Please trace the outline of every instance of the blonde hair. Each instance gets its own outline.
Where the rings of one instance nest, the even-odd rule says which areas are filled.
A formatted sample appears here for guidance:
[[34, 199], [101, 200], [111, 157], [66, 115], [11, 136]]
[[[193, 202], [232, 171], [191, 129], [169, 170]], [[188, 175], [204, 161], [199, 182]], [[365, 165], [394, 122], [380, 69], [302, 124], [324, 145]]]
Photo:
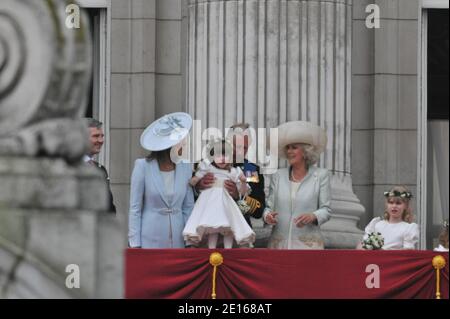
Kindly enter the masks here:
[[319, 160], [320, 154], [317, 150], [315, 146], [308, 144], [300, 143], [301, 147], [302, 148], [304, 157], [307, 167], [309, 167], [312, 165], [316, 164]]
[[239, 128], [243, 131], [247, 130], [250, 126], [250, 124], [246, 123], [238, 123], [233, 125], [229, 128], [234, 129]]
[[[414, 219], [413, 212], [412, 214], [412, 209], [410, 206], [410, 197], [394, 196], [389, 196], [386, 196], [385, 204], [384, 219], [388, 221], [390, 216], [387, 210], [387, 207], [389, 199], [393, 198], [398, 199], [405, 203], [407, 208], [403, 211], [402, 216], [402, 220], [408, 223], [412, 223]], [[400, 186], [395, 186], [387, 193], [407, 193], [411, 194], [407, 187], [403, 185], [398, 185]]]
[[297, 144], [301, 147], [303, 155], [304, 161], [305, 159], [306, 167], [308, 168], [313, 165], [317, 163], [320, 157], [320, 154], [314, 146], [309, 144], [301, 143], [293, 143], [285, 146], [284, 149], [285, 155], [287, 151], [287, 147], [290, 145]]

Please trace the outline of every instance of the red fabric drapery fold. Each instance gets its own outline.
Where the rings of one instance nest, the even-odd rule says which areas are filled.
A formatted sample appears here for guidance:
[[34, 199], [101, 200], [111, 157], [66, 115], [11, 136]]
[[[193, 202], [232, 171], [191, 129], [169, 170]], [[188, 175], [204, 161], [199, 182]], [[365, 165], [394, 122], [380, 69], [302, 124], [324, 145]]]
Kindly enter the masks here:
[[[446, 260], [446, 266], [441, 271], [441, 298], [449, 298], [448, 265], [448, 253], [425, 251], [367, 251], [345, 250], [308, 251], [292, 250], [246, 249], [211, 250], [207, 249], [127, 249], [126, 254], [126, 298], [177, 298], [181, 299], [200, 298], [211, 298], [213, 268], [209, 263], [209, 255], [216, 250], [222, 254], [224, 261], [218, 268], [217, 277], [217, 298], [287, 299], [296, 298], [412, 298], [435, 298], [436, 288], [436, 272], [432, 265], [433, 256], [442, 255]], [[367, 288], [366, 278], [371, 275], [373, 270], [366, 272], [367, 265], [376, 265], [370, 269], [379, 269], [379, 288]]]

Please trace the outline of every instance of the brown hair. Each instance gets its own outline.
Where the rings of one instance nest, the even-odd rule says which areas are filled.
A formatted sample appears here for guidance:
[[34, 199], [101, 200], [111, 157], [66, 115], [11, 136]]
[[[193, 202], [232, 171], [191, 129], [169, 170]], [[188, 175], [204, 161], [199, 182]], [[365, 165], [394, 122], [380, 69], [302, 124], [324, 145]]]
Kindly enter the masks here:
[[[399, 199], [406, 204], [406, 208], [402, 214], [402, 220], [408, 223], [409, 223], [413, 222], [414, 218], [413, 214], [412, 213], [412, 209], [410, 206], [410, 198], [408, 197], [392, 196], [388, 196], [387, 198], [386, 196], [385, 206], [384, 219], [388, 221], [390, 216], [387, 210], [387, 206], [389, 199], [394, 198]], [[395, 186], [388, 192], [391, 193], [397, 192], [400, 193], [410, 193], [410, 192], [407, 187], [403, 185], [398, 185], [400, 186]]]
[[170, 159], [170, 154], [171, 148], [159, 151], [153, 151], [146, 156], [146, 160], [149, 162], [153, 160], [157, 160], [158, 164], [160, 164], [168, 158]]
[[102, 128], [103, 124], [103, 123], [98, 120], [97, 120], [93, 118], [84, 118], [84, 121], [88, 127], [89, 128], [95, 128], [99, 129]]
[[[229, 143], [224, 140], [220, 140], [213, 143], [210, 151], [209, 154], [212, 157], [214, 157], [214, 153], [215, 149], [217, 150], [221, 150], [221, 155], [223, 155], [223, 156], [232, 154], [232, 148]], [[233, 163], [227, 163], [227, 167], [226, 168], [227, 170], [231, 170], [232, 164]], [[220, 169], [216, 164], [212, 158], [211, 162], [214, 166]], [[222, 146], [218, 149], [216, 149], [217, 144]]]

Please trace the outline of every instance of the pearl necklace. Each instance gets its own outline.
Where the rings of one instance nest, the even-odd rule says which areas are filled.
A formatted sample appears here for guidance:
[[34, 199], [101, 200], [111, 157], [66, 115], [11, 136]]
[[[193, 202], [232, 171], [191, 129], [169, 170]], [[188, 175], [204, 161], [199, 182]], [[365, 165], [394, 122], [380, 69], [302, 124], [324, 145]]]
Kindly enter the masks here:
[[302, 181], [304, 177], [298, 180], [294, 177], [294, 174], [292, 168], [291, 168], [290, 172], [290, 176], [292, 181], [298, 183]]

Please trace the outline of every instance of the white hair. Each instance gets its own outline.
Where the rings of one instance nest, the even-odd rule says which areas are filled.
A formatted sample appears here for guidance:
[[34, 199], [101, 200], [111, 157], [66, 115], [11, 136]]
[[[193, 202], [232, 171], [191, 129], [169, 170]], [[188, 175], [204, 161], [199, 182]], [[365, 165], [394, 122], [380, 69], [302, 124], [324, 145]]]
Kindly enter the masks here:
[[299, 143], [302, 149], [304, 157], [307, 167], [311, 167], [310, 166], [315, 164], [319, 161], [320, 155], [315, 146], [309, 144]]

